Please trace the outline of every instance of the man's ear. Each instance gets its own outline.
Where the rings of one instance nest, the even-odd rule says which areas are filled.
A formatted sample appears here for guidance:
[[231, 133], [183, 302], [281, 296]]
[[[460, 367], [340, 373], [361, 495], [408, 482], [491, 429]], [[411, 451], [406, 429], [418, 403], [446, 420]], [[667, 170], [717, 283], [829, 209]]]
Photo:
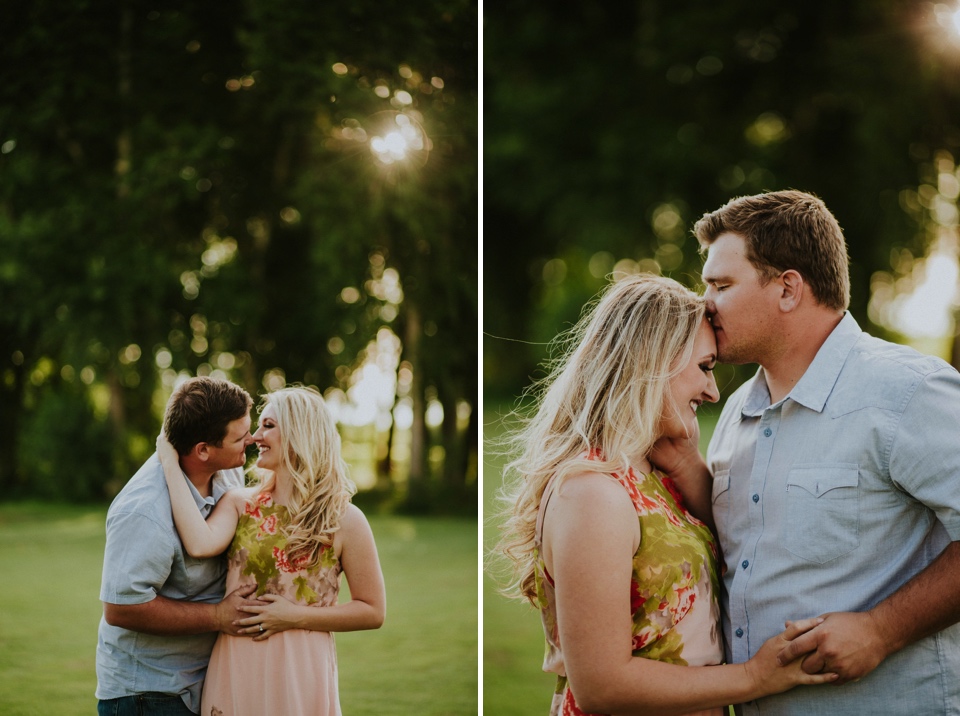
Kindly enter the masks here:
[[208, 442], [201, 442], [194, 445], [190, 454], [200, 461], [205, 462], [209, 459], [210, 455]]
[[805, 283], [803, 277], [795, 270], [789, 269], [785, 271], [776, 279], [781, 287], [781, 294], [779, 300], [780, 309], [784, 312], [789, 312], [795, 310], [799, 305], [803, 297], [805, 289]]

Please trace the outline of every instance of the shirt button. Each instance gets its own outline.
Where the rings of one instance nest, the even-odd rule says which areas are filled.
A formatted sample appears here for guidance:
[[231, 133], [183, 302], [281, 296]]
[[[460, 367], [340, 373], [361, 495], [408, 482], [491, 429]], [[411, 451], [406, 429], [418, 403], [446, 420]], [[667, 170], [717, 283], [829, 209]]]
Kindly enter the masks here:
[[749, 561], [748, 560], [744, 560], [741, 564], [742, 568], [746, 569], [749, 565]]
[[760, 498], [761, 497], [757, 494], [755, 494], [752, 496], [752, 500], [754, 503], [758, 503]]
[[738, 638], [742, 638], [742, 637], [744, 633], [742, 628], [738, 628], [735, 632], [735, 634]]
[[766, 428], [764, 431], [764, 435], [769, 438], [772, 434], [772, 430], [770, 428]]

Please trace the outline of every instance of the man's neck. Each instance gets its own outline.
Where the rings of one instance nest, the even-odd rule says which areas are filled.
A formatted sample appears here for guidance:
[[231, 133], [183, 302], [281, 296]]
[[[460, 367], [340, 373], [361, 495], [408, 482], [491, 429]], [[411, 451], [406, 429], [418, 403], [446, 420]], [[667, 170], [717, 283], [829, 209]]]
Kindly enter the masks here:
[[216, 472], [211, 473], [208, 466], [204, 463], [196, 465], [188, 461], [181, 460], [180, 463], [181, 468], [188, 479], [194, 486], [202, 497], [206, 498], [212, 496], [212, 480]]
[[803, 376], [816, 357], [821, 347], [842, 319], [844, 314], [822, 311], [817, 311], [807, 320], [798, 322], [784, 332], [781, 348], [776, 355], [762, 363], [772, 405], [786, 397]]

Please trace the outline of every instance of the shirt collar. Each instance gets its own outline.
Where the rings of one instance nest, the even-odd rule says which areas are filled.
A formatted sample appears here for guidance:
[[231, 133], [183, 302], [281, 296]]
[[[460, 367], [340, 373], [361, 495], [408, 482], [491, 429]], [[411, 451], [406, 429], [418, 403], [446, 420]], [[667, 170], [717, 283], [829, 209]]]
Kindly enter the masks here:
[[199, 511], [206, 517], [220, 499], [232, 486], [229, 484], [222, 471], [218, 471], [212, 478], [211, 483], [211, 496], [207, 497], [203, 497], [189, 478], [183, 473], [185, 479]]
[[[862, 331], [851, 313], [847, 312], [820, 348], [814, 359], [801, 378], [784, 400], [790, 399], [816, 412], [821, 412], [836, 383], [847, 357], [855, 344], [861, 337]], [[756, 417], [771, 405], [770, 396], [762, 366], [751, 381], [742, 410], [743, 417]]]
[[[204, 516], [205, 518], [217, 501], [212, 497], [203, 497], [192, 482], [187, 476], [186, 473], [182, 473], [197, 507]], [[215, 494], [212, 489], [212, 494]]]
[[230, 484], [226, 476], [223, 471], [219, 471], [213, 476], [211, 486], [212, 500], [215, 503], [230, 489], [235, 485]]

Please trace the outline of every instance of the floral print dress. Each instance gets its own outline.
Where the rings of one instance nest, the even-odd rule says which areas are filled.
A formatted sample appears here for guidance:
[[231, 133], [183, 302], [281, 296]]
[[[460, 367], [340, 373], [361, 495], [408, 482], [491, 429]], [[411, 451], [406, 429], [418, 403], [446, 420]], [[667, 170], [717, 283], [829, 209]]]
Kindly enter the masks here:
[[[718, 601], [717, 552], [711, 531], [682, 506], [682, 500], [669, 479], [656, 473], [640, 474], [631, 469], [626, 475], [613, 475], [629, 494], [638, 516], [641, 532], [640, 544], [634, 556], [630, 587], [633, 645], [633, 655], [680, 665], [698, 666], [720, 664], [724, 655], [718, 627], [719, 615]], [[580, 716], [585, 714], [577, 705], [567, 682], [556, 616], [555, 585], [543, 561], [541, 544], [544, 513], [555, 486], [552, 480], [545, 490], [540, 505], [536, 530], [537, 561], [536, 588], [546, 641], [543, 671], [558, 674], [558, 680], [550, 711], [551, 716]], [[724, 714], [723, 708], [704, 712], [704, 714]]]
[[[296, 714], [304, 716], [339, 716], [341, 712], [338, 698], [336, 653], [333, 634], [326, 632], [291, 629], [273, 635], [264, 641], [255, 642], [251, 637], [220, 634], [213, 650], [203, 690], [201, 716], [236, 716], [274, 714]], [[242, 585], [257, 584], [256, 597], [267, 593], [276, 594], [301, 604], [319, 608], [336, 605], [338, 598], [341, 566], [331, 547], [323, 549], [319, 565], [303, 570], [303, 563], [291, 562], [285, 551], [286, 540], [282, 527], [290, 520], [285, 506], [273, 506], [271, 494], [261, 493], [246, 508], [238, 523], [235, 537], [228, 551], [227, 594]]]

